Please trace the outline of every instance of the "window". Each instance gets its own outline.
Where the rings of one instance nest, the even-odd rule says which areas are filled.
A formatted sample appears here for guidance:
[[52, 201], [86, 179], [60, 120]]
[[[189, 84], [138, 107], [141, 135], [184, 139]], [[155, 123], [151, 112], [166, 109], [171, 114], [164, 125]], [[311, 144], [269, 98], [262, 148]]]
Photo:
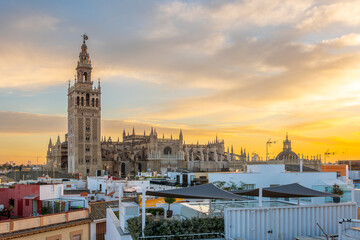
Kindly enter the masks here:
[[49, 237], [46, 237], [46, 240], [62, 240], [62, 235], [60, 234], [57, 235]]
[[86, 106], [90, 106], [90, 95], [88, 94], [86, 94]]
[[80, 103], [80, 97], [78, 95], [77, 100], [77, 105], [81, 104]]
[[81, 97], [81, 106], [84, 106], [84, 99], [85, 98]]
[[73, 235], [71, 239], [74, 240], [81, 240], [81, 234], [76, 234], [78, 235]]
[[86, 156], [85, 159], [86, 164], [90, 164], [91, 159], [90, 156]]
[[242, 189], [246, 190], [250, 189], [254, 189], [255, 188], [255, 184], [243, 184], [241, 185]]
[[75, 240], [81, 240], [82, 238], [83, 230], [77, 230], [79, 231], [70, 232], [70, 238], [68, 239]]
[[97, 108], [99, 104], [99, 100], [97, 99], [96, 99], [96, 106]]
[[89, 173], [89, 169], [87, 169], [87, 173]]

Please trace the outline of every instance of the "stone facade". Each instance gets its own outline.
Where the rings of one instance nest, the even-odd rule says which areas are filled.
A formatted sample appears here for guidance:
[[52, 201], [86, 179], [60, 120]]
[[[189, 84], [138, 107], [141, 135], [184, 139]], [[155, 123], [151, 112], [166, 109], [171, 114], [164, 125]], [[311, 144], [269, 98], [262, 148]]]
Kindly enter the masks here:
[[225, 171], [229, 169], [231, 163], [239, 162], [239, 155], [229, 152], [224, 152], [224, 140], [220, 141], [216, 140], [203, 145], [198, 144], [185, 144], [183, 140], [183, 135], [181, 130], [177, 139], [173, 138], [158, 137], [156, 129], [152, 128], [149, 135], [143, 134], [137, 135], [134, 128], [132, 134], [123, 132], [123, 141], [118, 140], [114, 141], [110, 138], [103, 138], [101, 143], [102, 153], [102, 158], [105, 165], [104, 167], [111, 175], [123, 177], [130, 175], [135, 175], [140, 172], [149, 170], [164, 174], [169, 170], [183, 169], [193, 171]]
[[62, 172], [67, 172], [68, 166], [68, 149], [67, 134], [65, 137], [65, 142], [61, 142], [60, 140], [60, 136], [59, 135], [55, 144], [52, 144], [51, 138], [49, 141], [47, 153], [47, 161], [46, 168], [49, 170], [54, 170], [54, 168], [61, 171]]
[[79, 56], [79, 60], [77, 64], [77, 77], [73, 86], [69, 84], [68, 93], [68, 172], [73, 173], [77, 172], [82, 174], [83, 177], [101, 175], [102, 166], [101, 155], [101, 146], [100, 142], [101, 130], [101, 92], [100, 81], [97, 87], [94, 86], [91, 76], [92, 67], [90, 58], [85, 41], [86, 41], [88, 36], [84, 35], [84, 39]]
[[233, 153], [233, 149], [225, 151], [224, 142], [217, 139], [206, 144], [185, 144], [181, 129], [178, 139], [158, 137], [156, 129], [152, 128], [149, 135], [143, 134], [137, 135], [134, 128], [132, 134], [123, 132], [122, 141], [114, 141], [110, 138], [101, 137], [101, 92], [100, 81], [95, 88], [91, 78], [92, 66], [86, 43], [87, 37], [85, 34], [76, 70], [77, 76], [73, 85], [68, 87], [68, 132], [63, 143], [58, 136], [57, 142], [53, 145], [50, 138], [47, 155], [47, 169], [59, 168], [63, 171], [67, 169], [69, 173], [80, 173], [84, 180], [87, 176], [98, 176], [102, 174], [103, 170], [115, 176], [125, 177], [130, 175], [134, 176], [139, 172], [150, 170], [165, 174], [169, 170], [181, 169], [195, 171], [225, 171], [232, 167], [243, 169], [243, 164], [246, 159], [245, 151], [238, 155]]

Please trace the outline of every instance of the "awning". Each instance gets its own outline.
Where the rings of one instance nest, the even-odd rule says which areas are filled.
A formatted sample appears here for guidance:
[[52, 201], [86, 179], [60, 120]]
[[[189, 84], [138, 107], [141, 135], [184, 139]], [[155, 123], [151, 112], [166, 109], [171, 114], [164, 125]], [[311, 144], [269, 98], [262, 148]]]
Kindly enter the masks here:
[[181, 188], [168, 190], [158, 191], [147, 191], [146, 194], [148, 195], [161, 197], [165, 197], [195, 199], [227, 199], [246, 200], [250, 200], [250, 199], [236, 195], [232, 193], [223, 190], [217, 187], [210, 183], [209, 184], [205, 184], [196, 186]]
[[38, 196], [40, 195], [29, 195], [27, 196], [26, 196], [22, 199], [26, 199], [37, 200], [36, 198], [40, 197]]
[[[307, 197], [338, 197], [338, 195], [333, 194], [319, 191], [308, 188], [301, 185], [297, 183], [292, 183], [294, 184], [290, 184], [273, 187], [263, 188], [263, 192], [262, 196], [265, 197], [290, 198]], [[237, 191], [233, 191], [231, 192], [238, 195], [253, 196], [259, 196], [259, 190], [258, 188], [257, 189], [243, 190]]]

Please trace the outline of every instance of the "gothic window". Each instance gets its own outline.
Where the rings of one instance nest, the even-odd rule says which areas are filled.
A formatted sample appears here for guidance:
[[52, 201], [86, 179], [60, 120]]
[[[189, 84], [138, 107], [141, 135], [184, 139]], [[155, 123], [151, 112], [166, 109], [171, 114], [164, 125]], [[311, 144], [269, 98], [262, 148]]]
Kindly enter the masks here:
[[96, 99], [96, 107], [100, 106], [99, 105], [99, 101], [100, 100]]
[[97, 119], [93, 119], [92, 122], [92, 126], [93, 124], [92, 129], [93, 141], [97, 141]]
[[96, 106], [95, 105], [95, 102], [93, 97], [92, 99], [92, 107]]
[[90, 164], [91, 158], [90, 156], [86, 156], [85, 159], [86, 164]]
[[86, 141], [89, 142], [90, 140], [90, 134], [86, 134]]
[[90, 106], [90, 95], [88, 94], [86, 94], [86, 106]]
[[85, 98], [81, 97], [81, 106], [84, 106], [84, 99]]
[[87, 81], [88, 80], [88, 76], [87, 72], [84, 72], [83, 76], [84, 74], [84, 80]]
[[86, 152], [90, 152], [90, 146], [86, 146], [85, 150]]
[[125, 177], [126, 175], [126, 168], [125, 163], [121, 163], [121, 177]]
[[81, 104], [80, 103], [80, 98], [81, 97], [77, 96], [77, 105]]
[[86, 131], [88, 131], [89, 133], [90, 129], [90, 120], [88, 117], [86, 120]]
[[168, 145], [164, 150], [164, 154], [167, 155], [171, 155], [172, 150]]
[[78, 121], [79, 138], [80, 143], [82, 140], [83, 142], [83, 118], [79, 118]]

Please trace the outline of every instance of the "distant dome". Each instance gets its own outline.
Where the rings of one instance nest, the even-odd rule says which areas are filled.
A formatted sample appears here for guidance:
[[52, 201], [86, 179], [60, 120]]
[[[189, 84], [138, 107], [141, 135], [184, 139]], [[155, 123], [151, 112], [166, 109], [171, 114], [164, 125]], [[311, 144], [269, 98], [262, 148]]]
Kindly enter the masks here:
[[288, 134], [286, 134], [286, 140], [283, 141], [283, 151], [278, 154], [276, 158], [278, 160], [295, 159], [299, 159], [298, 155], [294, 152], [292, 151], [291, 146], [291, 142], [288, 138]]
[[293, 159], [297, 159], [299, 158], [297, 154], [294, 152], [290, 150], [290, 151], [288, 150], [286, 150], [281, 152], [277, 155], [276, 159], [280, 160]]

